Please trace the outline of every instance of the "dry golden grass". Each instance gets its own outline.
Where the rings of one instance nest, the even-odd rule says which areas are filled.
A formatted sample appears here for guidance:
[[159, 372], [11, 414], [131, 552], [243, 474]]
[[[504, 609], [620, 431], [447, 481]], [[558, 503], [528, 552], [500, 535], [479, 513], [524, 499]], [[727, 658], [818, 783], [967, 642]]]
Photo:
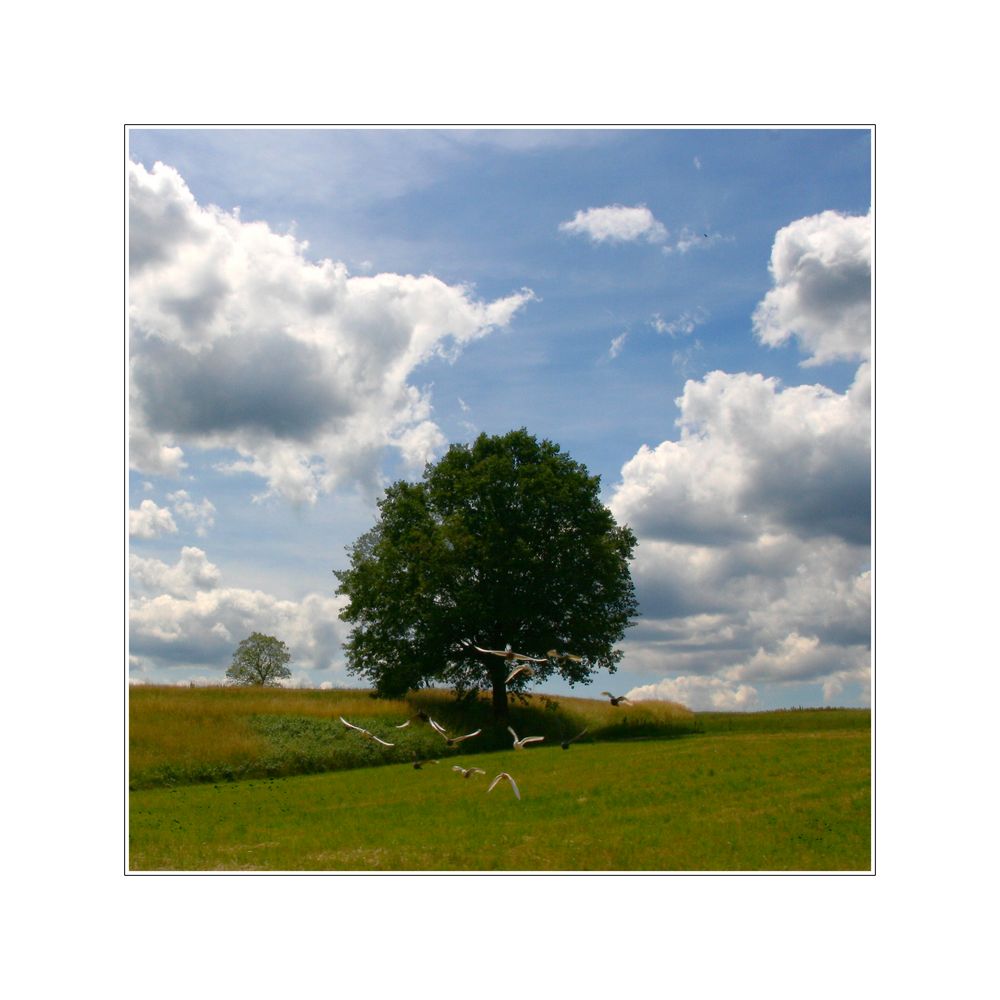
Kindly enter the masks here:
[[397, 715], [407, 710], [404, 702], [381, 702], [369, 698], [365, 692], [342, 692], [255, 687], [204, 687], [194, 688], [143, 685], [131, 687], [129, 694], [129, 752], [131, 773], [140, 773], [170, 763], [187, 770], [195, 767], [241, 762], [263, 756], [269, 749], [269, 740], [252, 729], [252, 718], [261, 714], [336, 719], [338, 714]]
[[[259, 775], [335, 769], [403, 760], [438, 753], [440, 739], [425, 726], [412, 726], [391, 738], [398, 746], [374, 759], [370, 747], [348, 738], [338, 720], [339, 715], [382, 734], [422, 709], [451, 731], [465, 733], [481, 727], [485, 732], [465, 752], [496, 750], [510, 743], [505, 726], [494, 723], [489, 697], [458, 703], [450, 690], [427, 689], [412, 693], [404, 700], [373, 699], [366, 690], [302, 690], [277, 688], [134, 686], [129, 695], [129, 765], [133, 787]], [[610, 740], [648, 736], [666, 736], [695, 731], [694, 715], [683, 706], [667, 702], [646, 702], [617, 709], [602, 699], [538, 696], [524, 702], [511, 701], [511, 722], [521, 733], [542, 734], [555, 743], [588, 729], [588, 739]], [[312, 727], [290, 727], [280, 720], [314, 720]]]
[[605, 729], [618, 726], [627, 714], [630, 725], [668, 725], [680, 722], [693, 722], [695, 714], [682, 704], [665, 700], [637, 702], [629, 706], [614, 707], [606, 700], [600, 699], [559, 696], [552, 699], [558, 703], [560, 712], [570, 719], [579, 722], [582, 728], [586, 726], [592, 730]]

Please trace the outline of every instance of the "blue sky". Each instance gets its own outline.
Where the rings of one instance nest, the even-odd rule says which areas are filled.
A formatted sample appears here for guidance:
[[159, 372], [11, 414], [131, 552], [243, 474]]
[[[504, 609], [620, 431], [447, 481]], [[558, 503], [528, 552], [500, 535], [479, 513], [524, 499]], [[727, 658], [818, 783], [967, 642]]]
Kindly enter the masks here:
[[380, 488], [396, 477], [417, 478], [423, 463], [451, 443], [520, 426], [555, 441], [602, 479], [602, 498], [640, 537], [633, 570], [642, 616], [625, 643], [620, 671], [574, 693], [611, 689], [680, 700], [700, 709], [867, 703], [869, 682], [869, 319], [871, 168], [869, 130], [132, 130], [129, 134], [131, 272], [130, 677], [149, 682], [220, 681], [238, 641], [254, 629], [279, 635], [291, 646], [294, 684], [356, 685], [344, 672], [333, 570], [345, 566], [344, 548], [373, 523]]

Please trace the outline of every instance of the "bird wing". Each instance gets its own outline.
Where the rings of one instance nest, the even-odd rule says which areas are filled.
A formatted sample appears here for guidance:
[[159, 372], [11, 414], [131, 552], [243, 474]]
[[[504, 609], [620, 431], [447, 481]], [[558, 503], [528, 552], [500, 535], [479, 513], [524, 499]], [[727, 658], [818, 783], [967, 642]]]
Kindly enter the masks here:
[[374, 740], [384, 746], [389, 747], [393, 747], [395, 744], [387, 742], [381, 739], [373, 734], [369, 734], [370, 738]]
[[339, 717], [341, 722], [346, 726], [357, 731], [362, 732], [366, 732], [365, 730], [357, 726], [350, 723], [342, 717]]
[[510, 655], [515, 659], [538, 663], [544, 663], [548, 661], [544, 658], [538, 658], [527, 655], [528, 654], [511, 653]]
[[393, 728], [401, 729], [405, 728], [409, 726], [411, 720], [407, 720], [407, 721], [399, 725], [397, 725]]
[[512, 728], [513, 727], [507, 726], [508, 730], [514, 738], [515, 742], [518, 741], [518, 737], [516, 733]]
[[567, 742], [573, 742], [577, 740], [587, 733], [588, 730], [585, 727], [585, 729]]
[[542, 741], [545, 739], [543, 736], [532, 736], [530, 737], [526, 737], [521, 741], [523, 744]]
[[458, 772], [465, 774], [465, 769], [462, 767], [458, 765], [452, 765], [452, 770]]
[[505, 658], [509, 655], [509, 651], [502, 651], [486, 649], [477, 646], [473, 644], [472, 648], [482, 653], [500, 656]]
[[492, 791], [494, 787], [503, 780], [509, 781], [517, 798], [520, 799], [519, 790], [513, 778], [506, 772], [502, 772], [496, 776], [488, 789], [488, 793]]
[[582, 662], [583, 657], [574, 654], [564, 653], [563, 652], [562, 657], [571, 660], [575, 662]]
[[510, 683], [511, 680], [521, 673], [527, 673], [530, 677], [533, 673], [530, 667], [522, 665], [514, 669], [505, 680], [505, 684]]
[[432, 718], [430, 718], [429, 723], [437, 732], [447, 738], [447, 735], [444, 729]]
[[479, 774], [484, 774], [485, 776], [486, 772], [482, 769], [476, 768], [472, 768], [471, 771], [474, 774], [478, 773]]
[[452, 738], [452, 741], [457, 743], [462, 741], [473, 737], [481, 733], [481, 729], [477, 729], [477, 730], [471, 733], [458, 737]]
[[614, 697], [610, 692], [604, 691], [603, 690], [602, 695], [608, 696], [610, 698]]

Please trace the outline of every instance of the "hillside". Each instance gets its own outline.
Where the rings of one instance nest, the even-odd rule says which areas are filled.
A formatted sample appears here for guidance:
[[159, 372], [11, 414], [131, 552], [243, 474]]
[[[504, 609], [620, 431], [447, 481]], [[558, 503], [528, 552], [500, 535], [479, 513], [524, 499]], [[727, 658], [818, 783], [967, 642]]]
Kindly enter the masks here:
[[[413, 693], [405, 700], [378, 700], [359, 690], [294, 690], [275, 688], [136, 686], [129, 690], [129, 784], [132, 789], [225, 780], [274, 777], [402, 763], [422, 758], [476, 754], [510, 748], [512, 740], [505, 726], [494, 724], [486, 698], [457, 703], [451, 693], [432, 689]], [[647, 702], [613, 708], [606, 700], [536, 696], [511, 706], [510, 721], [518, 736], [542, 735], [548, 744], [558, 744], [588, 730], [578, 744], [647, 738], [671, 739], [701, 731], [693, 712], [672, 702]], [[461, 735], [481, 729], [481, 734], [451, 750], [430, 726], [416, 718], [406, 729], [394, 728], [422, 710], [450, 733]], [[338, 721], [340, 716], [395, 745], [387, 748], [361, 737]]]

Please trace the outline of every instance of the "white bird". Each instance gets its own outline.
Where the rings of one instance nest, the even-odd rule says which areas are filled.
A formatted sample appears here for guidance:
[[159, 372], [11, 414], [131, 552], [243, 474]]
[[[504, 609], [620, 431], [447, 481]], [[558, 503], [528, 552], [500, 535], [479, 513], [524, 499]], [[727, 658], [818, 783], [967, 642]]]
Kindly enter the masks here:
[[621, 696], [615, 697], [609, 692], [605, 691], [601, 693], [609, 698], [612, 706], [617, 706], [621, 703], [623, 703], [631, 705], [632, 703], [628, 700], [626, 696]]
[[504, 651], [485, 649], [473, 644], [472, 648], [482, 653], [498, 656], [507, 659], [508, 661], [519, 660], [530, 662], [541, 663], [547, 662], [546, 658], [538, 658], [523, 654], [513, 652], [508, 643]]
[[439, 734], [443, 736], [448, 747], [452, 747], [465, 740], [480, 734], [482, 730], [478, 729], [474, 732], [462, 736], [454, 737], [450, 737], [444, 729], [430, 717], [429, 723]]
[[393, 747], [395, 744], [384, 741], [367, 730], [350, 723], [342, 717], [339, 717], [341, 722], [347, 727], [361, 733], [365, 738], [377, 742], [386, 747]]
[[394, 726], [394, 728], [402, 729], [408, 727], [413, 720], [417, 719], [425, 722], [429, 720], [428, 714], [420, 710], [403, 723], [399, 725]]
[[505, 680], [505, 684], [509, 684], [512, 680], [520, 674], [526, 674], [528, 677], [533, 676], [534, 672], [530, 667], [522, 664], [514, 669], [507, 677]]
[[452, 770], [461, 773], [463, 777], [467, 779], [474, 774], [487, 774], [484, 770], [475, 767], [466, 769], [458, 765], [453, 765]]
[[567, 659], [576, 662], [582, 662], [583, 657], [565, 652], [559, 653], [556, 649], [547, 651], [547, 657], [553, 659]]
[[512, 787], [514, 793], [518, 800], [520, 799], [520, 795], [518, 787], [512, 776], [506, 772], [500, 772], [493, 780], [488, 789], [488, 793], [492, 791], [494, 787], [504, 779], [508, 781]]
[[520, 750], [524, 748], [525, 744], [544, 740], [544, 736], [532, 736], [519, 739], [515, 731], [508, 725], [508, 731], [513, 735], [514, 739], [513, 748], [516, 750]]

